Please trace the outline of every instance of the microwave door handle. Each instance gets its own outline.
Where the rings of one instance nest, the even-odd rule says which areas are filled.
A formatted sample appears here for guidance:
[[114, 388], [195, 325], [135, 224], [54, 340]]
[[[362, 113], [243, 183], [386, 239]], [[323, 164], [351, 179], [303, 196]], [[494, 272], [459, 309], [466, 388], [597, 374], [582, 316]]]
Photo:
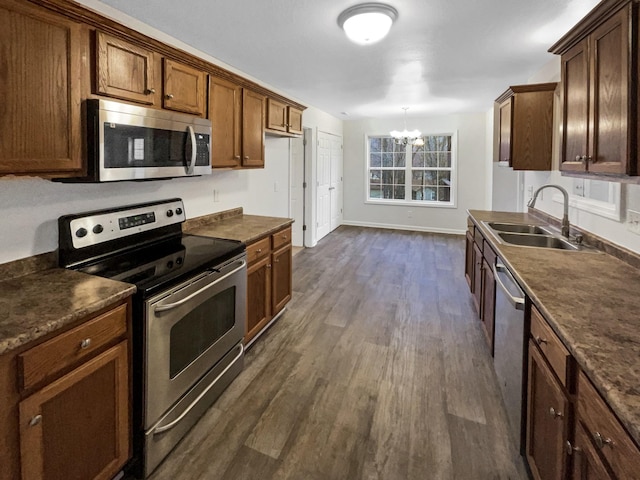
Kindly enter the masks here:
[[195, 133], [193, 128], [190, 124], [187, 127], [189, 133], [189, 137], [191, 145], [191, 157], [189, 165], [187, 169], [187, 175], [193, 175], [196, 161], [197, 153], [197, 147]]

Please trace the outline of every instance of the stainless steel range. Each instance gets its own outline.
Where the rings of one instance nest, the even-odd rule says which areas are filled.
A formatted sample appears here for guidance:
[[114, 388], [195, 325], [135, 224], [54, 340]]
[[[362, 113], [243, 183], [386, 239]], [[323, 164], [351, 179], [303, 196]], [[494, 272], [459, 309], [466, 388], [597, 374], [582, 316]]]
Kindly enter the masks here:
[[243, 340], [246, 317], [246, 272], [245, 245], [241, 242], [182, 234], [181, 224], [185, 219], [184, 207], [180, 198], [157, 202], [64, 216], [59, 218], [59, 264], [63, 267], [135, 284], [137, 288], [133, 301], [133, 334], [132, 338], [134, 427], [134, 459], [128, 469], [137, 477], [147, 477], [243, 368]]

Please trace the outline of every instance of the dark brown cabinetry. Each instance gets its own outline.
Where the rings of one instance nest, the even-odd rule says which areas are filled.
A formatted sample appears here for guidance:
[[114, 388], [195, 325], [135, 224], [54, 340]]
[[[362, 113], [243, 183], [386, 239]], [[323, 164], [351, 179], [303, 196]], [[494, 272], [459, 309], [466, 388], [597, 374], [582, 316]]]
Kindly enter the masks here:
[[84, 60], [80, 37], [81, 25], [64, 17], [30, 5], [26, 2], [16, 2], [9, 0], [0, 0], [0, 91], [3, 95], [0, 117], [0, 174], [35, 174], [48, 177], [59, 177], [80, 174], [83, 167], [81, 149], [81, 75]]
[[563, 108], [562, 129], [561, 170], [606, 175], [638, 175], [638, 153], [635, 145], [637, 134], [638, 117], [634, 102], [629, 100], [637, 97], [636, 85], [638, 74], [638, 46], [635, 42], [638, 25], [638, 8], [635, 2], [615, 0], [609, 0], [600, 3], [587, 17], [549, 50], [561, 56], [562, 96]]
[[296, 108], [271, 98], [267, 98], [267, 117], [266, 129], [279, 133], [302, 134], [302, 111]]
[[287, 227], [264, 238], [247, 245], [248, 278], [247, 305], [248, 316], [246, 333], [244, 339], [245, 345], [255, 338], [283, 308], [291, 298], [292, 290], [292, 259], [291, 228]]
[[493, 352], [495, 316], [495, 290], [496, 284], [493, 269], [495, 262], [495, 256], [488, 255], [483, 258], [482, 281], [482, 304], [481, 319], [488, 344]]
[[571, 442], [567, 444], [567, 453], [571, 459], [571, 473], [570, 480], [613, 480], [614, 478], [609, 472], [603, 463], [599, 456], [582, 424], [577, 422], [573, 445]]
[[499, 162], [505, 162], [515, 170], [551, 170], [553, 126], [553, 98], [557, 83], [512, 86], [495, 101], [499, 103]]

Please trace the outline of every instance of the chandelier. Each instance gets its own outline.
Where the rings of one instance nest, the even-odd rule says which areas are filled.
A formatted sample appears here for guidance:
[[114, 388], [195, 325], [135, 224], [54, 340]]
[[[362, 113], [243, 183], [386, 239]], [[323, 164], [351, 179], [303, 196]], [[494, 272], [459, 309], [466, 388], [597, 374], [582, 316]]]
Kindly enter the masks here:
[[404, 130], [400, 131], [394, 130], [390, 132], [391, 137], [393, 137], [395, 143], [399, 145], [411, 145], [420, 146], [424, 145], [424, 140], [420, 131], [416, 130], [408, 131], [406, 125], [406, 119], [407, 111], [409, 107], [403, 107], [404, 113]]

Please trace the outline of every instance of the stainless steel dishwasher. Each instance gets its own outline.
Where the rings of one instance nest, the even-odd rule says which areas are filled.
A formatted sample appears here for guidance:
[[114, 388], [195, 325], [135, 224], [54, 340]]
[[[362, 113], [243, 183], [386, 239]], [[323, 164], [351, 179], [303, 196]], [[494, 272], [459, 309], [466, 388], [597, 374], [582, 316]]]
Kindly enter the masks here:
[[506, 409], [510, 429], [517, 446], [521, 453], [524, 443], [524, 417], [523, 413], [524, 371], [526, 362], [525, 351], [525, 295], [509, 271], [498, 258], [493, 268], [496, 281], [494, 349], [494, 365]]

